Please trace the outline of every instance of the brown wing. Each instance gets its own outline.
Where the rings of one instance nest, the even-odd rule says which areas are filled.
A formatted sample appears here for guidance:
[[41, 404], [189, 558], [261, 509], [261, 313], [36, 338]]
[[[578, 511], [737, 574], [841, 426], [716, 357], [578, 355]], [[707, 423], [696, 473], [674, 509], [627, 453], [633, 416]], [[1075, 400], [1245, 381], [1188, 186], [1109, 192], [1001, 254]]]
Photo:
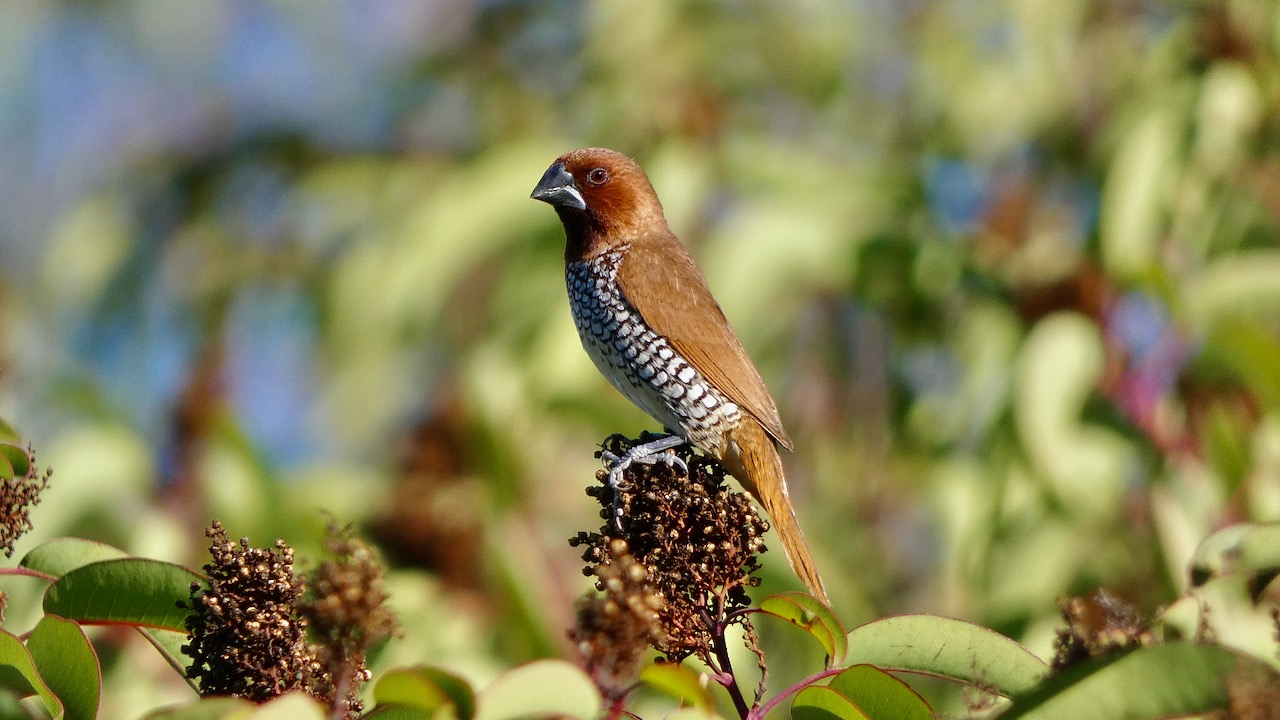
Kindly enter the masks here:
[[709, 290], [701, 273], [680, 241], [668, 231], [660, 237], [645, 237], [643, 246], [625, 254], [618, 272], [618, 280], [627, 301], [635, 308], [654, 331], [667, 339], [678, 353], [712, 384], [757, 420], [773, 439], [790, 451], [792, 444], [783, 427], [775, 404], [763, 381]]

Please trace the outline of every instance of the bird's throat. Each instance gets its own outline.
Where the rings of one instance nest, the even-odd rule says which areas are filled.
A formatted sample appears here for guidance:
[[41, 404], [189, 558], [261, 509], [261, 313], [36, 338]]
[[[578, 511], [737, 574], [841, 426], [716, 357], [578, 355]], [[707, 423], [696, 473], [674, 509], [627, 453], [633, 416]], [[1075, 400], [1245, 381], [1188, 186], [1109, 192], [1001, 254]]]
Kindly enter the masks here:
[[604, 229], [587, 214], [571, 210], [558, 208], [557, 211], [562, 223], [566, 236], [565, 257], [566, 264], [597, 257], [608, 248], [607, 235]]

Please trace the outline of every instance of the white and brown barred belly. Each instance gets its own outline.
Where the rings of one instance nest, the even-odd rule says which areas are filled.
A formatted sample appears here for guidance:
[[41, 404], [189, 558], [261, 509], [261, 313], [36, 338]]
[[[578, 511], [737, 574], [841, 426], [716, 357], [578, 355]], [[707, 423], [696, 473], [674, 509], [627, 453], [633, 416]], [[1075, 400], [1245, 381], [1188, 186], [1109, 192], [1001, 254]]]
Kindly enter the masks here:
[[638, 312], [626, 301], [616, 281], [618, 267], [629, 246], [622, 245], [592, 259], [569, 263], [566, 268], [566, 280], [572, 315], [584, 348], [597, 367], [610, 383], [641, 409], [703, 451], [719, 457], [723, 452], [722, 442], [741, 417], [740, 408], [704, 379], [697, 369], [679, 355], [668, 341], [648, 327]]

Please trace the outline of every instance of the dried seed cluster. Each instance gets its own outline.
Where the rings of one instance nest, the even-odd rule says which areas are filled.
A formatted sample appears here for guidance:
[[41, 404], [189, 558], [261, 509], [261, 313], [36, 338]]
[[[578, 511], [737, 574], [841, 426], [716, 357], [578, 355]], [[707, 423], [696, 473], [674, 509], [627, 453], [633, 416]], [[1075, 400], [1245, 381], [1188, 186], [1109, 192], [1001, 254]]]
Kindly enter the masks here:
[[[613, 540], [623, 540], [630, 557], [644, 568], [647, 578], [642, 591], [655, 593], [663, 601], [657, 615], [663, 632], [653, 640], [653, 646], [668, 659], [677, 662], [691, 655], [709, 660], [717, 623], [743, 621], [743, 617], [730, 614], [751, 604], [746, 589], [759, 583], [753, 575], [760, 567], [756, 555], [765, 550], [763, 536], [769, 527], [745, 494], [731, 491], [725, 486], [726, 472], [720, 464], [683, 445], [674, 452], [688, 466], [688, 474], [667, 463], [634, 464], [625, 472], [624, 487], [615, 494], [602, 471], [596, 475], [601, 484], [586, 491], [602, 505], [603, 526], [596, 533], [580, 533], [570, 544], [584, 546], [585, 574], [597, 576], [597, 589], [605, 590], [601, 568], [624, 562], [615, 555]], [[619, 456], [637, 442], [653, 439], [645, 434], [636, 442], [615, 434], [606, 440], [603, 448]], [[620, 512], [616, 523], [613, 513], [615, 506]]]
[[185, 621], [191, 640], [182, 650], [193, 660], [186, 673], [198, 683], [202, 695], [233, 695], [261, 703], [292, 689], [312, 690], [327, 683], [324, 669], [305, 640], [306, 621], [297, 615], [296, 607], [304, 584], [293, 572], [293, 550], [279, 539], [274, 549], [253, 548], [245, 538], [236, 547], [217, 520], [207, 532], [213, 561], [203, 567], [210, 581], [207, 589], [193, 583], [190, 609], [195, 610]]
[[648, 582], [648, 574], [644, 566], [632, 557], [624, 540], [615, 538], [609, 541], [608, 561], [596, 566], [593, 571], [603, 594], [585, 596], [576, 603], [576, 621], [570, 635], [588, 671], [599, 686], [615, 697], [623, 693], [639, 672], [645, 654], [649, 647], [662, 641], [664, 635], [659, 617], [664, 602]]
[[[202, 695], [234, 695], [261, 703], [290, 690], [303, 690], [332, 709], [334, 718], [355, 719], [364, 707], [357, 694], [370, 675], [365, 665], [366, 652], [394, 632], [394, 618], [384, 605], [383, 568], [372, 549], [355, 537], [331, 527], [327, 548], [333, 557], [318, 565], [309, 584], [293, 570], [294, 551], [281, 539], [270, 549], [251, 548], [247, 539], [232, 543], [219, 521], [214, 521], [208, 534], [212, 561], [203, 567], [209, 579], [208, 589], [193, 583], [188, 609], [193, 611], [185, 622], [191, 639], [182, 651], [193, 660], [186, 673], [197, 682]], [[318, 641], [308, 641], [308, 628]]]
[[383, 587], [384, 570], [373, 549], [348, 531], [343, 531], [331, 525], [326, 547], [332, 557], [322, 562], [311, 575], [306, 595], [300, 607], [301, 614], [309, 623], [312, 636], [317, 640], [314, 650], [317, 659], [337, 684], [334, 694], [342, 697], [341, 706], [350, 716], [364, 709], [358, 695], [361, 685], [371, 677], [366, 664], [366, 655], [373, 646], [391, 636], [396, 630], [395, 618], [385, 604], [387, 597]]
[[16, 541], [32, 527], [29, 517], [30, 510], [39, 503], [40, 495], [47, 486], [52, 473], [49, 469], [41, 472], [38, 467], [34, 451], [29, 445], [25, 452], [27, 456], [27, 469], [25, 474], [0, 481], [0, 507], [4, 516], [0, 524], [0, 546], [7, 557], [12, 557]]

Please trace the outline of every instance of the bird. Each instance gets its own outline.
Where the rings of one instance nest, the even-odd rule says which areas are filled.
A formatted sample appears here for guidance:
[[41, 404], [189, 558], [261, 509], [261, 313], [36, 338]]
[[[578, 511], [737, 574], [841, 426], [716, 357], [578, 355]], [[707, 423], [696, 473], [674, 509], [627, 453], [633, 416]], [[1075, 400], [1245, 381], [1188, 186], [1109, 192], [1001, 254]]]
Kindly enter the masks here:
[[666, 450], [687, 443], [720, 461], [769, 515], [792, 568], [811, 594], [828, 605], [828, 596], [790, 500], [778, 447], [793, 449], [773, 399], [685, 246], [670, 228], [656, 192], [640, 164], [625, 154], [605, 148], [582, 148], [561, 155], [546, 169], [530, 197], [553, 206], [565, 230], [565, 275], [571, 313], [583, 347], [603, 376], [635, 405], [664, 426], [670, 435], [631, 447], [623, 456], [610, 456], [609, 484], [619, 488], [623, 470], [632, 463], [680, 462]]

